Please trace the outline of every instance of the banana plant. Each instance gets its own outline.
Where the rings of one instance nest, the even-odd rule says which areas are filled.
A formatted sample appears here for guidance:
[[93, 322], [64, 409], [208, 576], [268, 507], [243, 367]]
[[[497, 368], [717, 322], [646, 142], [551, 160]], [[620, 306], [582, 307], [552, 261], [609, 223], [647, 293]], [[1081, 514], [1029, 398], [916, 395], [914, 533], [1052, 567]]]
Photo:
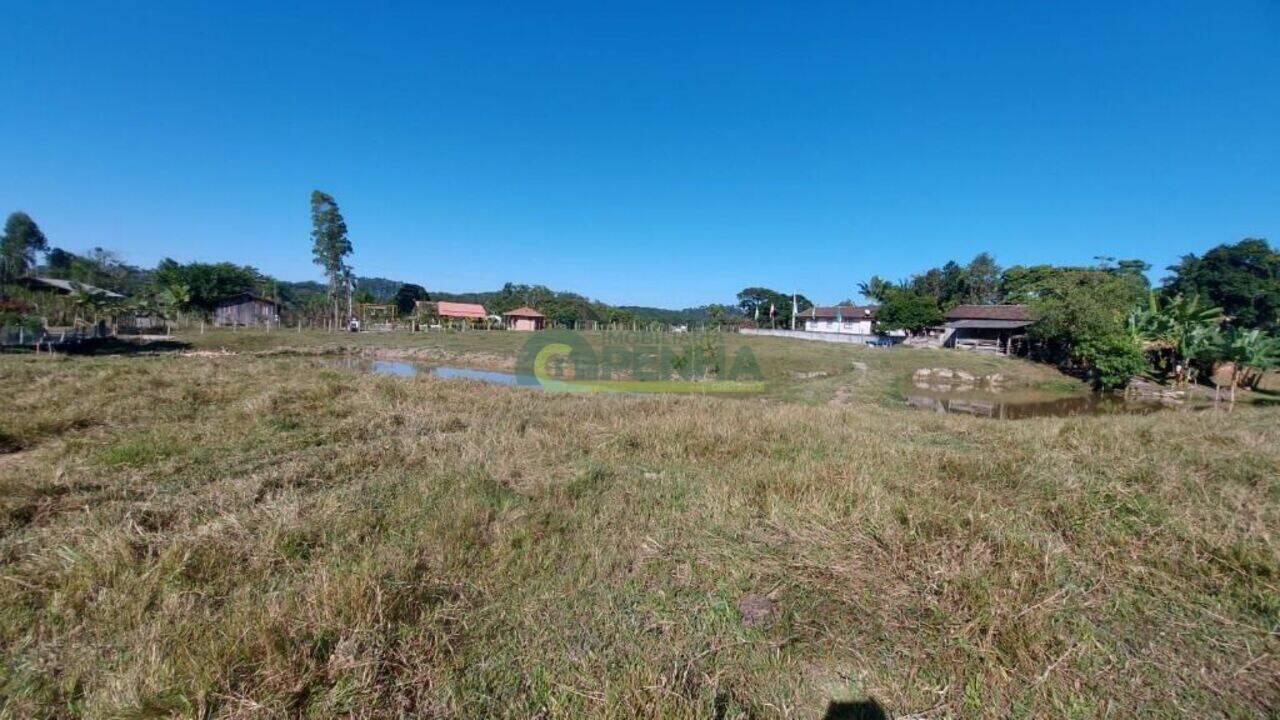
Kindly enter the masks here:
[[1195, 362], [1207, 348], [1218, 344], [1219, 328], [1224, 318], [1221, 308], [1202, 303], [1198, 296], [1186, 297], [1179, 295], [1164, 299], [1154, 290], [1148, 294], [1147, 303], [1129, 314], [1125, 321], [1129, 333], [1149, 351], [1155, 351], [1160, 370], [1167, 373], [1172, 370], [1179, 382], [1194, 381], [1199, 369]]
[[1233, 364], [1231, 376], [1234, 396], [1234, 386], [1255, 388], [1267, 370], [1280, 366], [1280, 338], [1268, 336], [1259, 329], [1234, 329], [1223, 336], [1220, 346], [1220, 359]]

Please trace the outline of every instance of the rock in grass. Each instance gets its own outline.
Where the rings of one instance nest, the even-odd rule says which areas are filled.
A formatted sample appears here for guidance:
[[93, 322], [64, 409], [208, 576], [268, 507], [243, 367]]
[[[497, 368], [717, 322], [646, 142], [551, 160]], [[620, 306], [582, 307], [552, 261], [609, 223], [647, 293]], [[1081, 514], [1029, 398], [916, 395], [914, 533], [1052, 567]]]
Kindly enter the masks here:
[[769, 625], [776, 619], [778, 612], [777, 604], [763, 595], [748, 594], [743, 596], [738, 603], [738, 608], [742, 616], [743, 624], [748, 627], [763, 626]]

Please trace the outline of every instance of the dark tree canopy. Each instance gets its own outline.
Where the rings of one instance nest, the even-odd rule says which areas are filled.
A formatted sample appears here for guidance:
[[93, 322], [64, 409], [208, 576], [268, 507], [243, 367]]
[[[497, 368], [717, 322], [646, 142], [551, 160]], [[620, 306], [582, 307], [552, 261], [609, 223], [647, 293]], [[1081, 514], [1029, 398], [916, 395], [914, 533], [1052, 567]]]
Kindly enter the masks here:
[[[791, 324], [793, 296], [762, 287], [749, 287], [737, 294], [738, 306], [747, 318], [756, 319], [758, 309], [758, 320], [762, 325], [770, 322], [770, 307], [774, 309], [773, 321], [779, 326]], [[813, 303], [802, 294], [795, 296], [798, 311], [803, 312], [813, 307]]]
[[972, 304], [995, 304], [1001, 302], [1000, 286], [1001, 270], [993, 256], [983, 251], [972, 259], [964, 271], [963, 303]]
[[[908, 280], [896, 286], [907, 288], [919, 295], [931, 297], [940, 308], [950, 308], [960, 304], [994, 304], [1002, 301], [1001, 286], [1001, 269], [989, 253], [983, 252], [976, 255], [966, 266], [950, 260], [939, 268], [935, 267], [914, 275]], [[873, 276], [870, 280], [859, 285], [860, 294], [883, 303], [895, 287], [878, 276]]]
[[422, 286], [410, 283], [405, 283], [400, 286], [396, 292], [393, 299], [399, 313], [403, 315], [407, 315], [413, 313], [416, 301], [425, 301], [430, 300], [428, 293]]
[[0, 283], [6, 283], [22, 276], [35, 264], [37, 253], [44, 252], [48, 249], [48, 243], [43, 233], [33, 219], [26, 212], [18, 211], [10, 214], [5, 222], [3, 235], [0, 235]]
[[1220, 245], [1199, 256], [1192, 254], [1184, 256], [1179, 263], [1168, 268], [1174, 274], [1165, 280], [1164, 289], [1169, 295], [1198, 296], [1223, 309], [1234, 327], [1273, 329], [1280, 327], [1280, 254], [1263, 239], [1248, 238], [1232, 245]]

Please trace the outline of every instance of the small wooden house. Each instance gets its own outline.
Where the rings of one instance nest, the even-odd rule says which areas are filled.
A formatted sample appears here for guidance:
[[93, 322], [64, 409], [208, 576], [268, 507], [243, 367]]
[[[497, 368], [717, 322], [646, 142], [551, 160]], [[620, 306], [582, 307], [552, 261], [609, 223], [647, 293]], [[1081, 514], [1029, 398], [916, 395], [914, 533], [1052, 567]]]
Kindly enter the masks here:
[[526, 306], [515, 309], [503, 314], [503, 322], [508, 329], [519, 331], [535, 331], [543, 329], [545, 325], [545, 316], [532, 308]]
[[242, 293], [218, 301], [214, 306], [213, 322], [214, 326], [249, 326], [275, 324], [280, 323], [279, 304], [273, 300], [265, 298], [249, 293]]
[[1029, 307], [1024, 305], [960, 305], [947, 312], [943, 344], [947, 347], [1010, 354], [1026, 348], [1027, 328], [1034, 323]]

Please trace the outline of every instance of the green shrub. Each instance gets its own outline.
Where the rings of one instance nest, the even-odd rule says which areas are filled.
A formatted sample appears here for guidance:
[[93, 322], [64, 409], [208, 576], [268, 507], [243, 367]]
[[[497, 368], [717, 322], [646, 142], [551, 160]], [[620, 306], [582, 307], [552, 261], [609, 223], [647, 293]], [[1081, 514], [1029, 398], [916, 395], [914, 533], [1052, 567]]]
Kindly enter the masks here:
[[1080, 342], [1076, 349], [1079, 358], [1089, 366], [1095, 383], [1102, 389], [1113, 389], [1122, 387], [1128, 383], [1129, 379], [1144, 372], [1147, 368], [1145, 355], [1137, 342], [1121, 333], [1109, 333], [1101, 335], [1089, 337]]

